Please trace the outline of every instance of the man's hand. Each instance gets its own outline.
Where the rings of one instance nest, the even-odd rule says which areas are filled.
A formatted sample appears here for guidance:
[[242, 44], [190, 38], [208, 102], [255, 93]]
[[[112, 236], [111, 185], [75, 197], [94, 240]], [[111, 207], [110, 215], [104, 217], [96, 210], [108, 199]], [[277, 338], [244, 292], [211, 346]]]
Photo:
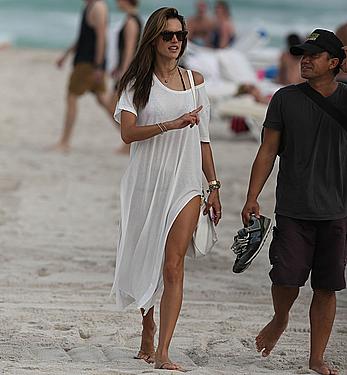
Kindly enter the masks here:
[[251, 214], [255, 214], [258, 219], [260, 216], [260, 208], [258, 203], [256, 199], [247, 199], [247, 200], [244, 206], [241, 214], [242, 218], [243, 224], [247, 226], [249, 222]]
[[66, 57], [67, 57], [65, 53], [64, 55], [57, 59], [56, 62], [57, 67], [60, 69], [63, 67]]
[[100, 68], [96, 68], [94, 71], [94, 81], [97, 83], [103, 82], [102, 81], [104, 75], [104, 71], [101, 69]]

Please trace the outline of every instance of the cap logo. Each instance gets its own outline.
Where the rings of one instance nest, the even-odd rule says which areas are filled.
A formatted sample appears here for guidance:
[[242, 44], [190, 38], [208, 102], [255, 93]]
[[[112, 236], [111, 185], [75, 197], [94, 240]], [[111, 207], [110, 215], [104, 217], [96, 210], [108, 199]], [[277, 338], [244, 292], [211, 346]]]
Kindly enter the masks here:
[[317, 33], [311, 33], [311, 34], [308, 38], [307, 40], [310, 40], [314, 41], [321, 35]]

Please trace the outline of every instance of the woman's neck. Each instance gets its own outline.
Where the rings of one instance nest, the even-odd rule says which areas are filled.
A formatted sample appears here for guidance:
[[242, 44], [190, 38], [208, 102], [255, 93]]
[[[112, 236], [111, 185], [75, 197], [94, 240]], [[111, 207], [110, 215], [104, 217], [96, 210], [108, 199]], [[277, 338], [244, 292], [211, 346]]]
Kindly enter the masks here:
[[173, 60], [169, 59], [171, 60], [167, 60], [157, 61], [157, 63], [155, 65], [155, 70], [154, 68], [155, 73], [159, 73], [162, 76], [166, 76], [172, 74], [175, 69], [176, 69], [178, 65], [176, 60]]

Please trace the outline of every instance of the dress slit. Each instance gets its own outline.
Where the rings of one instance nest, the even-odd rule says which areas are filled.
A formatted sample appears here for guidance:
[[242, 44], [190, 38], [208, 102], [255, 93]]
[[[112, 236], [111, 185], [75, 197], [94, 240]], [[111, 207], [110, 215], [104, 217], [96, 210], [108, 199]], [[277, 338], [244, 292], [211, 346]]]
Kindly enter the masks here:
[[172, 206], [171, 212], [169, 212], [167, 217], [169, 224], [165, 230], [162, 243], [163, 247], [160, 245], [161, 248], [163, 248], [161, 266], [158, 275], [156, 288], [149, 288], [143, 296], [138, 302], [136, 301], [137, 306], [139, 309], [142, 308], [145, 310], [145, 315], [154, 304], [156, 299], [161, 291], [163, 284], [163, 268], [165, 257], [165, 250], [168, 236], [171, 229], [175, 221], [178, 216], [191, 200], [197, 196], [202, 194], [195, 191], [191, 191], [179, 199], [177, 203]]

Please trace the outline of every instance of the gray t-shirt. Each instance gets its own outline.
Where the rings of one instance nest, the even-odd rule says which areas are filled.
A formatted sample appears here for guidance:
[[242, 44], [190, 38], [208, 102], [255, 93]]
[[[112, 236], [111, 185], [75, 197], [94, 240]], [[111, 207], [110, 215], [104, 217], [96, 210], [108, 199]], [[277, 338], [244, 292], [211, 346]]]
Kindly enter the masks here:
[[[277, 177], [276, 200], [275, 213], [294, 218], [308, 220], [332, 220], [347, 217], [347, 132], [341, 126], [294, 85], [290, 85], [277, 91], [271, 100], [263, 126], [281, 131], [284, 142], [284, 147], [280, 154], [279, 172]], [[338, 87], [332, 95], [327, 98], [347, 116], [347, 85], [339, 83]]]

